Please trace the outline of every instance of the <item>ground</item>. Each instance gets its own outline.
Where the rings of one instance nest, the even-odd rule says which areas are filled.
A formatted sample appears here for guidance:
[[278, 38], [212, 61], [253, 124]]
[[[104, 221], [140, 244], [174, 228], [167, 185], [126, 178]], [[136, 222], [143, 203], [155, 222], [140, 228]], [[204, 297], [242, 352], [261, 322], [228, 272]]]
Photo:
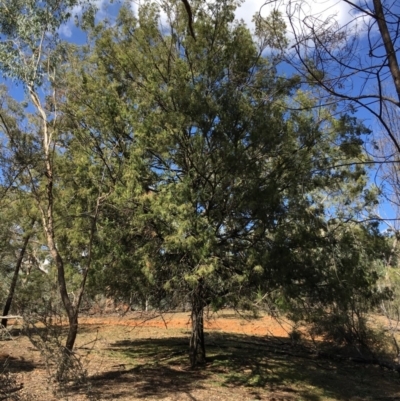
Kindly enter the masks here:
[[258, 319], [240, 316], [225, 310], [222, 314], [209, 314], [206, 325], [207, 365], [202, 369], [190, 370], [187, 353], [189, 328], [189, 313], [172, 313], [157, 317], [150, 313], [128, 313], [121, 316], [93, 316], [81, 318], [76, 353], [81, 369], [76, 385], [72, 382], [57, 385], [48, 377], [55, 372], [51, 364], [46, 367], [46, 361], [28, 339], [18, 331], [17, 325], [9, 332], [13, 334], [0, 342], [0, 368], [5, 365], [11, 376], [17, 383], [23, 383], [23, 389], [17, 393], [20, 399], [49, 401], [58, 400], [188, 400], [205, 401], [211, 400], [328, 401], [389, 401], [400, 400], [400, 377], [398, 373], [369, 364], [362, 364], [349, 359], [321, 356], [314, 351], [320, 339], [311, 340], [306, 338], [299, 344], [295, 344], [289, 336], [291, 325], [283, 320], [276, 320], [266, 316]]

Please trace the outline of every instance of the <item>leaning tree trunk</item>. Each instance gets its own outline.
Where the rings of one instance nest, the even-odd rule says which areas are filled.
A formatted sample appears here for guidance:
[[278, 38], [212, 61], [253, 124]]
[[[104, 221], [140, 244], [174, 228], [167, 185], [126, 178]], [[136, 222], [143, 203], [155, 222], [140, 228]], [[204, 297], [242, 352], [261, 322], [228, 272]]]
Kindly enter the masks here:
[[194, 368], [200, 365], [204, 365], [206, 362], [206, 356], [204, 336], [204, 308], [205, 304], [203, 290], [203, 285], [201, 281], [199, 281], [198, 285], [194, 292], [192, 299], [192, 308], [191, 317], [192, 329], [190, 341], [190, 346], [189, 351], [191, 367]]
[[[20, 268], [30, 239], [30, 235], [27, 235], [24, 241], [17, 260], [14, 272], [8, 295], [3, 311], [3, 317], [7, 316], [11, 307], [12, 302], [14, 295], [18, 279]], [[8, 320], [4, 317], [1, 322], [1, 325], [6, 329]]]
[[57, 277], [60, 296], [68, 318], [69, 328], [63, 354], [63, 360], [60, 366], [57, 379], [62, 380], [66, 368], [72, 354], [78, 331], [78, 319], [79, 309], [82, 301], [89, 270], [91, 265], [93, 240], [99, 211], [101, 202], [106, 195], [101, 196], [100, 186], [99, 193], [96, 204], [95, 214], [92, 218], [92, 224], [89, 245], [87, 267], [83, 276], [77, 302], [75, 306], [68, 294], [65, 273], [65, 268], [63, 259], [56, 246], [56, 236], [54, 216], [54, 204], [55, 204], [53, 191], [54, 183], [54, 169], [53, 158], [55, 150], [55, 143], [52, 132], [49, 129], [48, 117], [40, 99], [35, 90], [32, 83], [28, 83], [28, 88], [32, 101], [36, 107], [42, 119], [42, 133], [43, 147], [45, 162], [45, 175], [47, 180], [46, 187], [46, 205], [42, 204], [41, 197], [34, 192], [38, 206], [42, 216], [42, 223], [46, 235], [47, 243], [49, 249], [57, 269]]
[[55, 241], [53, 211], [52, 184], [52, 171], [48, 172], [48, 181], [47, 189], [49, 201], [48, 212], [47, 210], [48, 215], [43, 219], [44, 223], [43, 223], [47, 236], [47, 241], [49, 249], [56, 266], [57, 272], [57, 278], [60, 296], [68, 318], [69, 324], [69, 329], [65, 349], [68, 354], [72, 352], [74, 345], [78, 329], [78, 322], [76, 310], [69, 297], [67, 287], [65, 275], [64, 262], [56, 246]]
[[78, 330], [78, 314], [68, 295], [65, 276], [64, 266], [64, 262], [55, 245], [53, 233], [51, 230], [48, 230], [48, 244], [57, 269], [57, 274], [59, 290], [62, 302], [64, 306], [68, 319], [68, 333], [67, 338], [63, 352], [62, 359], [60, 360], [57, 375], [57, 380], [61, 382], [64, 378], [64, 374], [68, 369]]
[[57, 278], [60, 296], [68, 317], [69, 325], [68, 335], [65, 347], [65, 355], [70, 355], [73, 349], [78, 329], [78, 325], [77, 310], [72, 303], [69, 297], [67, 288], [64, 265], [64, 262], [56, 246], [56, 240], [54, 214], [54, 195], [53, 191], [54, 183], [54, 173], [53, 154], [55, 150], [53, 134], [49, 128], [49, 124], [46, 111], [41, 102], [40, 98], [35, 91], [33, 83], [27, 84], [31, 99], [37, 110], [42, 120], [42, 136], [43, 150], [45, 162], [45, 175], [47, 180], [46, 187], [46, 201], [43, 205], [43, 198], [37, 194], [35, 190], [33, 192], [36, 198], [37, 204], [42, 216], [42, 224], [46, 235], [47, 243], [49, 249], [57, 270]]

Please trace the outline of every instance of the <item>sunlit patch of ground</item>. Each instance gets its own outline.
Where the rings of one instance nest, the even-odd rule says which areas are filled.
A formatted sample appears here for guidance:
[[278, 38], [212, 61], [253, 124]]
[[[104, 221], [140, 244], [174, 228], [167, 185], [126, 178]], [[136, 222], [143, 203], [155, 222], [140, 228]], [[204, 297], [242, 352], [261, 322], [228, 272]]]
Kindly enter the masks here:
[[363, 365], [348, 361], [322, 358], [312, 352], [313, 344], [305, 338], [301, 346], [293, 344], [288, 335], [292, 326], [287, 322], [266, 317], [243, 319], [228, 310], [220, 314], [209, 315], [206, 323], [207, 365], [202, 369], [190, 370], [188, 362], [189, 313], [174, 313], [157, 316], [147, 313], [130, 312], [122, 316], [93, 316], [80, 318], [81, 329], [78, 337], [76, 353], [87, 372], [87, 380], [76, 386], [69, 384], [57, 388], [53, 382], [49, 381], [45, 363], [26, 337], [14, 332], [13, 340], [0, 341], [0, 367], [7, 360], [8, 370], [25, 386], [21, 394], [33, 400], [53, 401], [58, 400], [191, 400], [206, 401], [211, 400], [328, 401], [391, 401], [400, 400], [400, 382], [398, 374], [372, 365]]

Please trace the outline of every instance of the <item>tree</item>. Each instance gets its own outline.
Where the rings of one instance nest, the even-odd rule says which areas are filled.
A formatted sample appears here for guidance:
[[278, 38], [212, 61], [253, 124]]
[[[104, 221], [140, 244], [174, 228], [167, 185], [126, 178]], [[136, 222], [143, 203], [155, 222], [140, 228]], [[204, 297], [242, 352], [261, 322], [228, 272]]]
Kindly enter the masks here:
[[[374, 178], [386, 204], [390, 204], [397, 213], [393, 218], [387, 218], [385, 210], [381, 216], [376, 211], [365, 218], [379, 219], [388, 225], [388, 231], [392, 233], [394, 245], [389, 255], [396, 255], [396, 249], [398, 232], [399, 190], [399, 169], [400, 133], [398, 124], [400, 108], [400, 74], [398, 53], [399, 45], [399, 2], [387, 0], [359, 1], [343, 0], [340, 5], [349, 7], [350, 20], [341, 23], [340, 19], [333, 14], [326, 18], [327, 9], [318, 14], [312, 12], [313, 2], [301, 1], [290, 1], [286, 3], [286, 16], [294, 37], [293, 45], [286, 54], [286, 60], [299, 74], [308, 88], [319, 94], [322, 104], [336, 103], [339, 109], [353, 113], [369, 113], [374, 127], [374, 138], [366, 147], [372, 158], [368, 161], [376, 170]], [[387, 316], [390, 325], [393, 318], [397, 320], [396, 313], [392, 314], [388, 311], [397, 311], [396, 296], [381, 300], [381, 310]], [[396, 281], [389, 279], [390, 263], [385, 262], [386, 269], [381, 269], [379, 285], [383, 294], [383, 288], [386, 284], [397, 294]], [[275, 1], [268, 4], [279, 5]], [[382, 260], [374, 265], [383, 264]]]
[[[363, 191], [366, 184], [362, 136], [369, 132], [356, 119], [346, 115], [336, 119], [334, 107], [316, 108], [317, 100], [297, 90], [298, 80], [280, 77], [276, 71], [279, 57], [262, 57], [265, 49], [285, 42], [283, 27], [276, 12], [270, 18], [276, 20], [273, 31], [259, 19], [256, 42], [244, 25], [234, 21], [235, 2], [208, 4], [192, 2], [195, 38], [187, 32], [187, 18], [182, 3], [172, 1], [161, 4], [167, 18], [160, 28], [158, 7], [151, 3], [141, 6], [136, 17], [126, 8], [122, 9], [115, 27], [100, 26], [95, 29], [96, 45], [94, 54], [71, 79], [77, 86], [70, 99], [76, 110], [91, 116], [84, 128], [91, 131], [93, 140], [109, 133], [121, 155], [131, 167], [123, 170], [116, 191], [122, 204], [115, 198], [108, 211], [108, 229], [115, 233], [119, 229], [119, 243], [111, 253], [111, 243], [103, 242], [111, 257], [98, 269], [107, 278], [108, 288], [129, 298], [140, 282], [147, 293], [152, 292], [156, 303], [172, 306], [188, 301], [191, 305], [192, 333], [190, 343], [191, 366], [203, 365], [206, 356], [203, 329], [203, 310], [208, 305], [216, 309], [226, 304], [250, 308], [259, 295], [281, 287], [288, 297], [304, 296], [299, 289], [306, 279], [308, 292], [327, 280], [327, 269], [332, 268], [332, 256], [322, 250], [328, 246], [327, 226], [354, 217], [365, 204], [374, 202], [374, 195]], [[324, 199], [329, 196], [334, 200], [329, 208], [324, 205]], [[288, 262], [288, 272], [281, 265], [283, 253]], [[319, 259], [312, 258], [315, 243], [319, 250]], [[362, 285], [371, 285], [367, 280], [359, 280]], [[108, 117], [96, 121], [95, 115]], [[348, 274], [348, 263], [343, 274]], [[277, 40], [277, 31], [283, 36]], [[295, 103], [301, 108], [290, 107]]]
[[[275, 110], [270, 102], [261, 99], [262, 89], [278, 92], [276, 98], [284, 96], [291, 88], [274, 76], [274, 66], [263, 60], [244, 25], [233, 25], [233, 4], [205, 6], [202, 20], [197, 23], [201, 31], [195, 41], [186, 35], [186, 26], [180, 17], [175, 18], [173, 14], [183, 15], [183, 9], [174, 3], [166, 4], [164, 9], [168, 14], [172, 35], [163, 36], [158, 30], [158, 11], [154, 4], [140, 8], [138, 20], [125, 9], [121, 12], [119, 30], [108, 29], [98, 41], [99, 61], [117, 87], [119, 97], [124, 99], [130, 111], [134, 134], [136, 151], [141, 153], [149, 166], [147, 191], [136, 201], [135, 226], [143, 239], [146, 230], [151, 239], [135, 252], [141, 261], [143, 271], [151, 284], [157, 285], [169, 303], [188, 299], [192, 306], [192, 335], [190, 345], [192, 366], [206, 362], [203, 329], [203, 311], [205, 306], [230, 295], [240, 288], [248, 266], [240, 267], [240, 250], [249, 248], [250, 244], [262, 240], [267, 218], [272, 221], [273, 206], [256, 202], [249, 204], [249, 197], [266, 194], [272, 184], [268, 175], [256, 166], [262, 163], [270, 136], [263, 137], [261, 131], [266, 128], [265, 112], [272, 116], [268, 123], [279, 125], [279, 118], [272, 117]], [[241, 184], [247, 179], [249, 183], [246, 192]], [[129, 26], [139, 27], [132, 35]], [[126, 105], [121, 114], [128, 113]], [[126, 54], [125, 48], [133, 49]], [[224, 286], [224, 274], [227, 280]]]
[[[18, 257], [16, 261], [12, 279], [7, 297], [2, 314], [3, 318], [1, 321], [1, 325], [6, 328], [7, 326], [7, 316], [10, 310], [14, 296], [15, 290], [16, 290], [17, 282], [21, 266], [26, 252], [31, 235], [28, 231], [25, 235]], [[32, 220], [32, 229], [36, 221]]]
[[[8, 129], [4, 130], [3, 142], [9, 141], [13, 146], [10, 151], [21, 151], [20, 155], [14, 153], [15, 161], [20, 156], [34, 157], [33, 162], [24, 164], [20, 166], [24, 174], [19, 176], [19, 185], [27, 190], [36, 204], [46, 240], [47, 246], [57, 270], [59, 292], [69, 321], [69, 330], [65, 345], [66, 357], [72, 351], [78, 330], [78, 311], [86, 281], [87, 271], [83, 274], [81, 292], [75, 305], [72, 301], [68, 293], [64, 260], [59, 247], [59, 234], [56, 227], [56, 213], [57, 191], [60, 187], [57, 174], [56, 161], [63, 152], [58, 152], [58, 142], [60, 135], [59, 91], [56, 84], [62, 57], [62, 51], [57, 32], [60, 26], [70, 18], [71, 9], [79, 3], [75, 0], [63, 1], [0, 1], [0, 68], [3, 75], [21, 83], [26, 91], [28, 102], [36, 114], [29, 116], [27, 112], [18, 129], [24, 133], [13, 140]], [[91, 231], [93, 233], [99, 203], [94, 208]]]
[[[27, 188], [26, 169], [37, 164], [36, 144], [26, 131], [29, 124], [25, 106], [8, 95], [6, 87], [2, 85], [0, 89], [1, 96], [0, 115], [0, 132], [2, 136], [2, 145], [0, 157], [2, 181], [0, 187], [2, 238], [1, 243], [3, 283], [10, 286], [3, 291], [8, 294], [4, 302], [3, 316], [7, 316], [12, 304], [16, 290], [19, 276], [24, 273], [28, 275], [34, 265], [41, 269], [40, 263], [36, 256], [40, 247], [43, 243], [37, 239], [37, 216], [38, 210], [32, 202]], [[3, 326], [8, 325], [5, 317], [2, 321]], [[13, 271], [11, 281], [7, 280]]]

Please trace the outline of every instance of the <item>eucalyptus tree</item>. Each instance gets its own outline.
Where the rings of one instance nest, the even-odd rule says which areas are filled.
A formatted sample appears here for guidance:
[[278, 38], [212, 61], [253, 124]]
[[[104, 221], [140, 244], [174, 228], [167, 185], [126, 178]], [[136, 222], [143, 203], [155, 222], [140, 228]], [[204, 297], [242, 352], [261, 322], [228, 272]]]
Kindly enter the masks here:
[[[67, 354], [73, 349], [78, 327], [78, 318], [79, 302], [75, 305], [69, 295], [66, 279], [65, 262], [59, 248], [60, 237], [56, 227], [56, 204], [58, 200], [56, 193], [63, 186], [57, 181], [60, 177], [57, 173], [56, 164], [64, 150], [59, 151], [60, 121], [59, 103], [62, 97], [56, 84], [63, 53], [58, 34], [59, 27], [70, 19], [73, 7], [80, 5], [86, 7], [87, 3], [74, 0], [60, 1], [13, 1], [4, 0], [0, 2], [0, 70], [4, 76], [21, 85], [25, 91], [30, 115], [28, 120], [28, 112], [19, 129], [24, 131], [24, 135], [17, 142], [20, 150], [24, 148], [28, 156], [33, 155], [35, 161], [22, 166], [23, 175], [20, 175], [19, 186], [31, 195], [38, 211], [38, 218], [41, 222], [47, 246], [57, 270], [59, 292], [69, 321], [69, 330], [65, 346]], [[4, 142], [11, 141], [6, 130], [3, 137]], [[85, 282], [85, 275], [83, 275], [82, 290]]]
[[[12, 223], [10, 227], [4, 225], [2, 230], [3, 234], [1, 251], [2, 259], [1, 274], [3, 283], [7, 283], [7, 275], [8, 274], [11, 266], [13, 272], [10, 284], [7, 293], [2, 314], [1, 326], [6, 328], [8, 324], [7, 317], [10, 311], [14, 297], [22, 264], [26, 255], [29, 243], [32, 236], [32, 231], [34, 227], [35, 220], [31, 219], [31, 227], [29, 227], [24, 231], [22, 227], [15, 227], [15, 220], [11, 222], [8, 219], [8, 223]], [[15, 250], [17, 254], [15, 258]], [[6, 289], [2, 288], [3, 292]]]
[[[2, 233], [1, 244], [2, 265], [1, 270], [3, 287], [1, 292], [7, 293], [4, 303], [1, 325], [7, 328], [7, 316], [10, 310], [13, 300], [21, 267], [26, 256], [35, 222], [35, 212], [27, 200], [26, 194], [18, 188], [18, 183], [22, 174], [22, 170], [32, 162], [32, 152], [26, 152], [29, 146], [26, 141], [20, 141], [24, 135], [19, 127], [24, 119], [24, 109], [20, 104], [8, 95], [5, 85], [0, 85], [0, 92], [1, 99], [0, 108], [0, 133], [4, 139], [2, 145], [0, 153], [1, 169], [0, 202], [2, 211], [1, 216]], [[12, 273], [11, 282], [7, 282], [11, 271]], [[8, 288], [4, 287], [9, 284]]]

